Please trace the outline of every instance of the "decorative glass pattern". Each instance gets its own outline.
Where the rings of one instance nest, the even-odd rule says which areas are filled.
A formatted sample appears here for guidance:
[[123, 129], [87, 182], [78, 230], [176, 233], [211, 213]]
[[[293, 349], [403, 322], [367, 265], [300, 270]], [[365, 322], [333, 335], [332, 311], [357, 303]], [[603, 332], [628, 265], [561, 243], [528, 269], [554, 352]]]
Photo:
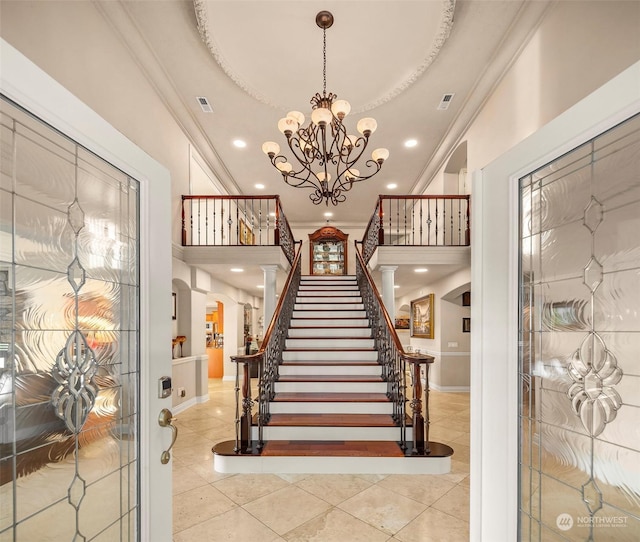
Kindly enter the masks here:
[[640, 116], [636, 116], [520, 179], [520, 355], [519, 540], [526, 541], [568, 540], [577, 541], [640, 540], [640, 363], [640, 237]]
[[137, 182], [43, 123], [0, 98], [0, 230], [3, 234], [0, 268], [0, 540], [115, 540], [131, 542], [138, 540], [139, 480], [139, 270], [138, 266], [139, 194]]

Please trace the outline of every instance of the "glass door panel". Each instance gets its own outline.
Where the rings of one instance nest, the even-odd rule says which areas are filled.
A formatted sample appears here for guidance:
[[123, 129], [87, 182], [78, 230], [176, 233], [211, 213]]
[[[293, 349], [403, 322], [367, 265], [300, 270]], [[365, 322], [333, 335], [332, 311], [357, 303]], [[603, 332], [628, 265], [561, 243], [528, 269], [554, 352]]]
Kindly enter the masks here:
[[633, 118], [520, 179], [520, 397], [519, 430], [520, 539], [529, 541], [564, 540], [595, 541], [640, 539], [640, 338], [640, 242], [640, 117]]
[[1, 105], [0, 260], [0, 540], [136, 540], [139, 532], [139, 285], [138, 249], [139, 183], [41, 122], [2, 99]]

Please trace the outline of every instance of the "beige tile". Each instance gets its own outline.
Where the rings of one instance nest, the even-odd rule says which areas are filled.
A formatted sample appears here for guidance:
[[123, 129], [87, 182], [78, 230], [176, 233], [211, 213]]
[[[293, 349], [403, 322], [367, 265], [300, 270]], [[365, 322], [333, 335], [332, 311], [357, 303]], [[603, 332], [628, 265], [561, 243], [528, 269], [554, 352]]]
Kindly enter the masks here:
[[[289, 486], [246, 504], [242, 507], [278, 534], [283, 535], [315, 517], [328, 511], [332, 505], [318, 498], [295, 486]], [[288, 502], [288, 506], [281, 505]]]
[[440, 475], [391, 475], [384, 480], [379, 482], [378, 486], [387, 488], [399, 494], [429, 506], [439, 499], [455, 487], [456, 484]]
[[385, 542], [389, 539], [389, 535], [380, 531], [369, 525], [338, 509], [334, 508], [317, 517], [284, 535], [284, 539], [288, 542]]
[[470, 496], [469, 489], [461, 485], [458, 485], [452, 489], [432, 505], [432, 507], [466, 522], [469, 522], [469, 504]]
[[187, 467], [174, 467], [173, 472], [173, 495], [177, 495], [198, 487], [209, 484], [207, 481], [195, 472]]
[[456, 459], [456, 461], [463, 463], [470, 464], [470, 446], [466, 446], [462, 444], [456, 443], [451, 445], [454, 451], [454, 455], [451, 457]]
[[173, 512], [174, 532], [178, 532], [203, 522], [237, 507], [236, 504], [211, 485], [207, 485], [193, 489], [175, 496], [173, 500]]
[[281, 473], [276, 475], [289, 483], [295, 484], [312, 476], [311, 474], [297, 474]]
[[394, 536], [394, 540], [398, 540], [402, 542], [468, 542], [469, 538], [469, 527], [468, 523], [432, 508], [429, 508]]
[[204, 461], [195, 463], [187, 466], [188, 468], [197, 474], [204, 479], [209, 483], [224, 479], [235, 475], [234, 474], [222, 473], [216, 472], [213, 466], [213, 456]]
[[263, 542], [274, 542], [282, 540], [278, 535], [241, 508], [237, 508], [174, 534], [173, 542], [247, 542], [253, 540]]
[[207, 444], [200, 444], [195, 446], [185, 447], [171, 452], [173, 456], [180, 460], [186, 466], [201, 462], [210, 460], [212, 457], [211, 446]]
[[426, 509], [426, 505], [404, 497], [392, 491], [375, 485], [342, 503], [338, 507], [359, 519], [386, 533], [393, 535], [405, 526]]
[[236, 475], [214, 482], [213, 485], [232, 500], [240, 505], [244, 505], [263, 496], [290, 485], [285, 481], [275, 475], [269, 474], [249, 474], [245, 475]]
[[295, 485], [334, 505], [336, 505], [370, 487], [374, 483], [361, 477], [353, 475], [312, 475]]

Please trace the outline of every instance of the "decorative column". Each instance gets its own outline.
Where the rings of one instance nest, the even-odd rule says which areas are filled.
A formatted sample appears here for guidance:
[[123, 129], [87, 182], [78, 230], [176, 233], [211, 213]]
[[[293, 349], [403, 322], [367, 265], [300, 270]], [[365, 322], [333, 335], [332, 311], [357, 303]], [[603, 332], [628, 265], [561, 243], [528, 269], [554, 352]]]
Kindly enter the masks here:
[[394, 273], [398, 266], [379, 266], [382, 274], [382, 297], [384, 305], [392, 321], [395, 317], [395, 304], [394, 281]]
[[263, 305], [264, 323], [263, 322], [265, 334], [270, 323], [276, 308], [276, 277], [277, 265], [263, 265], [261, 267], [264, 273], [264, 300]]

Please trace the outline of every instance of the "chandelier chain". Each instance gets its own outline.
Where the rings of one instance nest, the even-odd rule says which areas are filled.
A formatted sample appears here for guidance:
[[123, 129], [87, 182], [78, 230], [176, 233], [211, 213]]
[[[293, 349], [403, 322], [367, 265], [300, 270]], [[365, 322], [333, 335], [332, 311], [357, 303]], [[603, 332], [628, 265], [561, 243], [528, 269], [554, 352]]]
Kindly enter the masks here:
[[[268, 156], [273, 166], [280, 171], [286, 184], [293, 187], [311, 189], [309, 197], [313, 204], [326, 203], [336, 205], [346, 200], [346, 192], [350, 191], [355, 183], [365, 181], [378, 173], [390, 152], [383, 148], [372, 151], [370, 159], [361, 160], [369, 142], [369, 137], [378, 127], [374, 118], [361, 118], [356, 127], [361, 136], [349, 135], [343, 121], [352, 107], [346, 100], [336, 100], [337, 96], [333, 93], [327, 93], [327, 44], [326, 29], [333, 25], [333, 15], [327, 11], [320, 11], [316, 17], [316, 24], [323, 30], [323, 84], [322, 95], [316, 93], [310, 101], [312, 107], [311, 120], [306, 127], [304, 114], [293, 110], [278, 122], [278, 129], [285, 135], [288, 147], [297, 165], [292, 165], [284, 154], [280, 154], [280, 145], [271, 141], [265, 142], [262, 147], [263, 152]], [[367, 169], [362, 172], [353, 166], [359, 163]]]
[[326, 28], [323, 28], [323, 96], [326, 96]]

